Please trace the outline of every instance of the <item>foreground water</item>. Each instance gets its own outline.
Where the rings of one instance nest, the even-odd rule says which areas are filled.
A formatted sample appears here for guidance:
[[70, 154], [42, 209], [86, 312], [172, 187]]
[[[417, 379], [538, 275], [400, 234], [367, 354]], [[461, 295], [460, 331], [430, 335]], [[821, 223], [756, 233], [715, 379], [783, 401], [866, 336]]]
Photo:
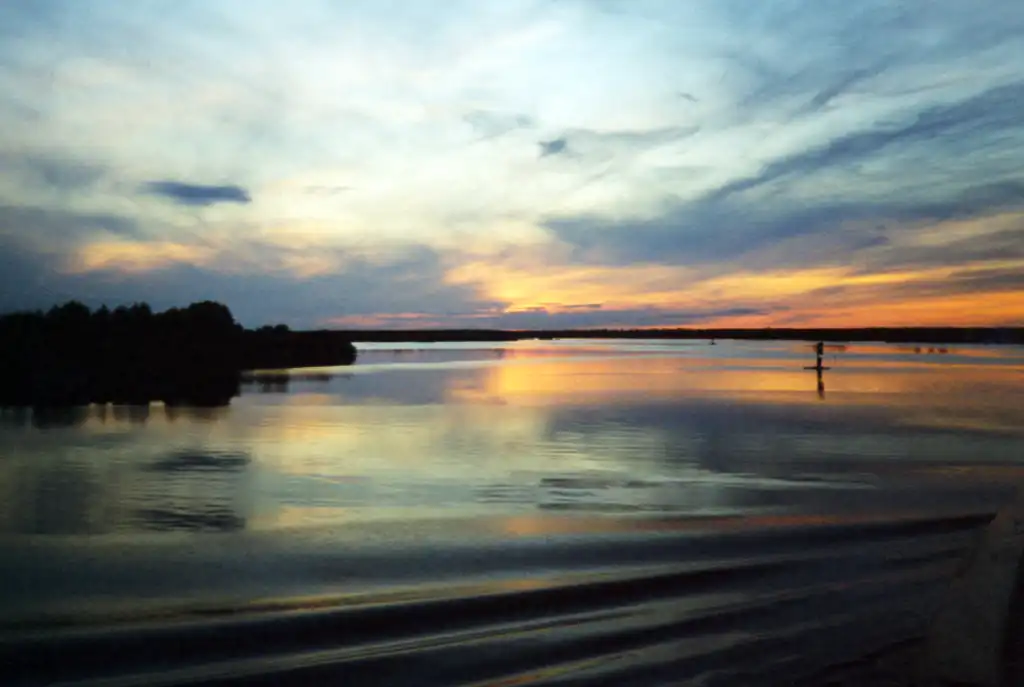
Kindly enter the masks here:
[[[899, 579], [919, 590], [924, 582], [936, 583], [967, 541], [960, 535], [1009, 498], [1024, 469], [1024, 349], [1008, 347], [921, 347], [862, 345], [827, 350], [823, 380], [802, 367], [814, 361], [810, 346], [797, 343], [628, 341], [530, 341], [504, 344], [365, 345], [355, 367], [258, 374], [227, 409], [106, 407], [37, 415], [5, 411], [0, 417], [0, 591], [8, 631], [81, 623], [113, 624], [195, 614], [288, 611], [460, 599], [512, 594], [515, 606], [546, 589], [591, 590], [591, 612], [607, 601], [607, 576], [614, 576], [633, 613], [663, 590], [676, 604], [659, 603], [675, 622], [759, 599], [851, 581], [854, 569], [873, 585], [892, 576], [893, 556], [911, 556], [915, 578]], [[784, 560], [793, 565], [783, 586], [765, 570], [739, 584], [679, 597], [695, 575]], [[737, 644], [735, 632], [686, 632], [687, 651], [694, 656]], [[618, 656], [637, 647], [627, 642], [597, 653]], [[453, 617], [451, 607], [427, 618], [431, 624]], [[625, 637], [622, 620], [601, 637]], [[559, 663], [523, 660], [515, 670]], [[807, 619], [805, 610], [790, 618], [786, 631]], [[437, 684], [455, 684], [446, 672]]]

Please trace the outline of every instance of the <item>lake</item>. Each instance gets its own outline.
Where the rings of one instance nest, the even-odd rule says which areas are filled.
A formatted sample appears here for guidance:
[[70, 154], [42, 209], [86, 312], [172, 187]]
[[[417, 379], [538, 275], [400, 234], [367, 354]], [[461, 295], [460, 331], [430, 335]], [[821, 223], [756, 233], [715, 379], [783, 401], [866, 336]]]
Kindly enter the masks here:
[[[691, 564], [685, 548], [693, 537], [734, 537], [735, 546], [714, 556], [761, 556], [759, 544], [739, 543], [746, 532], [959, 517], [991, 511], [1010, 498], [1024, 471], [1024, 353], [1021, 347], [858, 344], [826, 347], [826, 370], [818, 384], [811, 344], [796, 342], [565, 340], [501, 343], [361, 344], [355, 366], [254, 373], [228, 408], [95, 407], [43, 414], [0, 412], [0, 570], [7, 629], [143, 621], [202, 610], [333, 607], [400, 591], [407, 598], [450, 598], [456, 586], [472, 583], [497, 591], [533, 589], [648, 566]], [[684, 542], [667, 555], [666, 542]]]

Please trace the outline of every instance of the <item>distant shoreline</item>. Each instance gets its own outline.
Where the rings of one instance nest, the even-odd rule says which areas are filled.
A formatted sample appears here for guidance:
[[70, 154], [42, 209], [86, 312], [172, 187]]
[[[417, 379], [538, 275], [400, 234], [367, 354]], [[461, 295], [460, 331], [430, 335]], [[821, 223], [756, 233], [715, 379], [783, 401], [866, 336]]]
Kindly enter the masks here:
[[755, 329], [733, 328], [696, 329], [686, 328], [642, 329], [518, 330], [474, 329], [376, 330], [339, 330], [333, 333], [355, 343], [440, 342], [468, 342], [511, 341], [535, 339], [656, 339], [701, 340], [706, 339], [816, 341], [843, 343], [858, 343], [983, 344], [1024, 345], [1024, 327], [873, 327], [869, 328], [767, 328]]
[[1024, 345], [1024, 327], [740, 328], [582, 329], [532, 330], [464, 329], [344, 330], [291, 331], [286, 325], [266, 326], [252, 331], [241, 326], [224, 304], [206, 301], [155, 313], [144, 303], [94, 311], [74, 300], [48, 310], [0, 315], [0, 406], [71, 406], [95, 403], [147, 403], [158, 400], [171, 405], [225, 406], [239, 392], [242, 374], [248, 370], [350, 365], [357, 359], [356, 343], [501, 342], [535, 339], [779, 340], [840, 343], [876, 342], [936, 346], [979, 344]]

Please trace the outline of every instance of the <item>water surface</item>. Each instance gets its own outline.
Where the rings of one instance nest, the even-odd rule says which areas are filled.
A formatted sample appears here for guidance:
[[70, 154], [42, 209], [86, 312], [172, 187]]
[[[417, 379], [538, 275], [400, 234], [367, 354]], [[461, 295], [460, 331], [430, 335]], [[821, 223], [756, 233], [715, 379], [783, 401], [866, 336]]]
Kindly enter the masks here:
[[[6, 611], [2, 632], [57, 626], [276, 612], [334, 613], [383, 604], [411, 613], [421, 603], [480, 604], [508, 596], [505, 611], [430, 611], [431, 627], [489, 617], [496, 656], [512, 656], [508, 633], [536, 633], [503, 615], [533, 604], [562, 609], [550, 646], [640, 669], [629, 657], [641, 647], [665, 658], [654, 645], [674, 637], [670, 656], [704, 656], [716, 646], [723, 665], [737, 666], [734, 652], [753, 658], [752, 641], [776, 647], [763, 656], [777, 667], [809, 656], [802, 632], [824, 639], [822, 623], [830, 622], [838, 643], [815, 658], [819, 663], [917, 630], [982, 519], [1008, 499], [1024, 474], [1024, 349], [1011, 347], [829, 346], [823, 378], [803, 368], [814, 361], [810, 344], [789, 342], [616, 341], [363, 345], [355, 367], [256, 372], [228, 408], [105, 407], [42, 413], [3, 411], [0, 422], [0, 602]], [[415, 630], [417, 651], [436, 651], [435, 629], [397, 622], [403, 633]], [[629, 621], [576, 615], [597, 612], [612, 599], [622, 599]], [[554, 665], [550, 654], [524, 656], [510, 671]], [[258, 631], [295, 637], [287, 616]], [[330, 634], [338, 652], [353, 641]], [[734, 624], [711, 632], [700, 621]], [[435, 684], [457, 684], [442, 670]], [[146, 657], [169, 640], [152, 640]], [[87, 663], [97, 648], [80, 650]], [[670, 624], [652, 636], [654, 622]]]
[[925, 348], [859, 345], [828, 351], [822, 390], [804, 365], [813, 359], [806, 343], [630, 341], [528, 341], [506, 344], [363, 345], [357, 366], [256, 375], [228, 408], [94, 407], [39, 417], [5, 411], [0, 426], [0, 530], [7, 535], [95, 535], [259, 530], [371, 521], [497, 516], [534, 522], [560, 514], [715, 516], [824, 514], [849, 508], [954, 508], [1024, 476], [1024, 351], [1005, 347]]

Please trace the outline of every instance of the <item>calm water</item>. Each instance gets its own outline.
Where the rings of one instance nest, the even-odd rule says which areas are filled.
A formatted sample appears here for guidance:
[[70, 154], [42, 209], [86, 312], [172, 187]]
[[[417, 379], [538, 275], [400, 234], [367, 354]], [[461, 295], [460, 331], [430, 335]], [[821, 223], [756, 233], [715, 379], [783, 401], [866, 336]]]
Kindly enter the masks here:
[[828, 352], [823, 391], [805, 365], [814, 359], [806, 343], [558, 341], [498, 344], [363, 345], [357, 366], [257, 377], [228, 408], [209, 410], [127, 407], [95, 408], [41, 418], [5, 411], [0, 420], [0, 532], [11, 537], [233, 532], [377, 521], [501, 517], [509, 527], [542, 528], [570, 516], [738, 516], [829, 513], [852, 508], [956, 508], [1024, 476], [1024, 350], [1004, 347], [958, 347], [943, 353], [909, 347], [858, 345]]
[[[984, 516], [1009, 499], [1024, 474], [1024, 349], [1004, 347], [921, 348], [862, 344], [828, 351], [822, 387], [806, 366], [814, 357], [807, 343], [559, 341], [498, 344], [366, 345], [354, 367], [257, 374], [226, 409], [106, 407], [43, 415], [0, 413], [0, 662], [4, 684], [39, 684], [122, 671], [128, 684], [150, 684], [155, 675], [189, 684], [200, 675], [265, 675], [297, 670], [297, 684], [495, 684], [559, 684], [557, 675], [599, 675], [610, 684], [679, 684], [679, 676], [745, 686], [774, 670], [781, 685], [795, 676], [919, 633]], [[68, 624], [91, 626], [93, 634], [53, 634]]]

